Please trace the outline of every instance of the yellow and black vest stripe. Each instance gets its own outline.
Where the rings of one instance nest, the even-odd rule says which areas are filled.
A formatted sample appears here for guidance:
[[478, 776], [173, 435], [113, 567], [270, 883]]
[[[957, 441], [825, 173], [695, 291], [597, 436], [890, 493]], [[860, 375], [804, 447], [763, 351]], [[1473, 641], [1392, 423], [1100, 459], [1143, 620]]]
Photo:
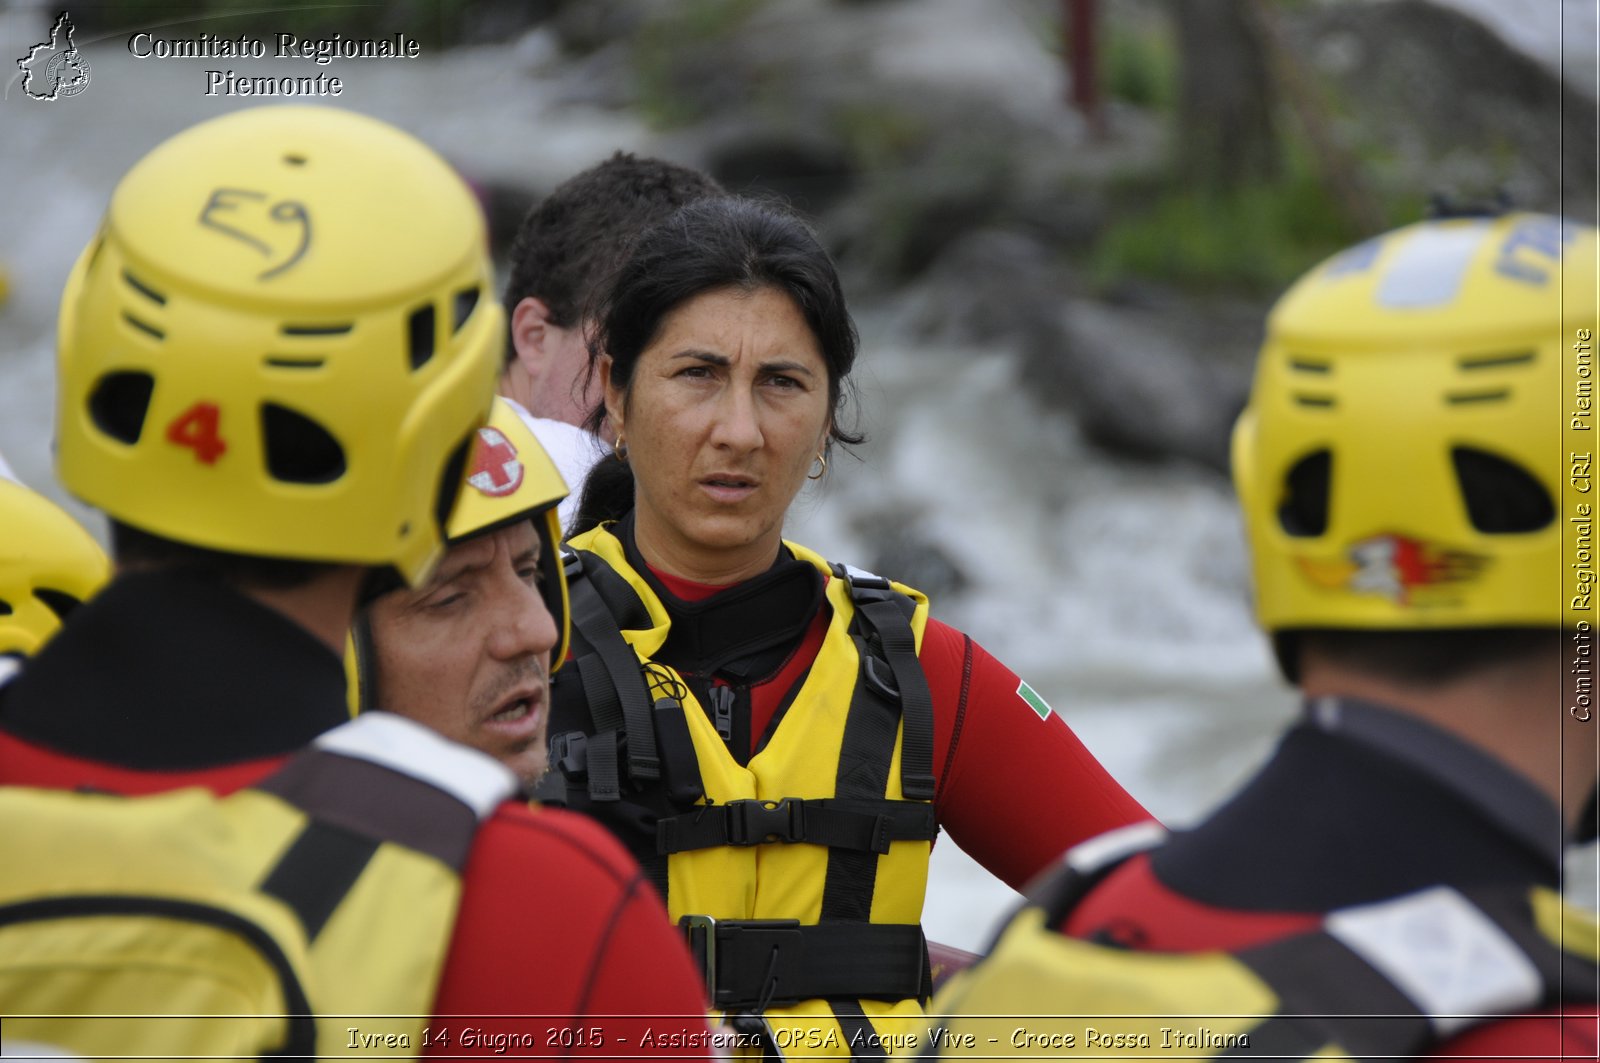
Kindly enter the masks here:
[[1094, 1058], [1133, 1053], [1143, 1058], [1216, 1058], [1340, 1061], [1411, 1058], [1477, 1024], [1570, 1001], [1594, 1001], [1600, 977], [1600, 931], [1594, 913], [1573, 907], [1548, 888], [1516, 885], [1464, 890], [1443, 886], [1328, 913], [1319, 929], [1231, 952], [1167, 953], [1131, 951], [1066, 937], [1055, 929], [1084, 895], [1125, 857], [1160, 843], [1164, 833], [1154, 824], [1141, 824], [1088, 841], [1068, 854], [1060, 868], [1036, 887], [986, 959], [951, 979], [932, 1006], [940, 1029], [920, 1053], [930, 1057], [1044, 1056]]
[[514, 777], [495, 761], [398, 716], [373, 712], [326, 734], [261, 783], [223, 798], [198, 787], [138, 798], [13, 787], [0, 788], [0, 835], [7, 839], [0, 874], [0, 1028], [8, 1054], [28, 1054], [20, 1045], [84, 1058], [206, 1056], [233, 1058], [372, 1056], [422, 1048], [460, 897], [460, 873], [479, 825], [514, 789]]

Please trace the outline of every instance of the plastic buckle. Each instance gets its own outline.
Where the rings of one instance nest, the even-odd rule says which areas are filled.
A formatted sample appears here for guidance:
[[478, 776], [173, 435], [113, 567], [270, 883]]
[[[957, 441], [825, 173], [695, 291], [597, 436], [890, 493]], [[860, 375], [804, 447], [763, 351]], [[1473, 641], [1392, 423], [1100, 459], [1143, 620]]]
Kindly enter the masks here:
[[862, 672], [866, 685], [881, 697], [891, 702], [898, 702], [901, 698], [899, 687], [891, 666], [885, 661], [871, 653], [864, 653], [861, 658]]
[[746, 799], [733, 801], [724, 806], [727, 810], [728, 843], [737, 846], [751, 846], [773, 841], [792, 842], [799, 840], [804, 835], [804, 805], [794, 799], [787, 798], [776, 801]]
[[719, 736], [725, 743], [731, 742], [733, 735], [733, 712], [736, 695], [730, 687], [722, 685], [715, 685], [710, 688], [709, 696], [712, 706], [714, 725]]
[[704, 915], [685, 915], [678, 922], [684, 931], [692, 958], [704, 976], [712, 1006], [720, 1008], [762, 1010], [796, 1005], [802, 998], [784, 990], [797, 983], [803, 964], [805, 944], [799, 920], [790, 919], [720, 920]]
[[761, 1015], [749, 1012], [735, 1012], [725, 1013], [725, 1021], [737, 1032], [756, 1039], [760, 1047], [760, 1053], [758, 1057], [770, 1063], [783, 1063], [787, 1058], [782, 1047], [778, 1045], [776, 1037], [769, 1022]]
[[582, 574], [582, 557], [574, 550], [564, 546], [560, 550], [561, 561], [564, 575], [569, 582]]
[[832, 566], [835, 574], [846, 579], [854, 586], [886, 590], [892, 588], [889, 580], [874, 573], [846, 564], [837, 564]]
[[550, 741], [550, 762], [566, 777], [572, 779], [584, 779], [587, 774], [587, 735], [581, 731], [568, 731], [555, 736]]

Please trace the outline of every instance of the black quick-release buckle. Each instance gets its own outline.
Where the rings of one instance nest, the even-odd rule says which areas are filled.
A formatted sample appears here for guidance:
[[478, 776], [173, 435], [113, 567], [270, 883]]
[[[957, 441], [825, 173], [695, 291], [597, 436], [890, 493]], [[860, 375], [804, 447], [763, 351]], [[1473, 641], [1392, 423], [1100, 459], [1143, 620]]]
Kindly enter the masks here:
[[890, 590], [892, 585], [889, 580], [876, 574], [857, 569], [853, 569], [843, 564], [834, 564], [831, 568], [836, 577], [847, 580], [852, 586], [877, 590]]
[[861, 656], [862, 674], [865, 684], [881, 697], [892, 703], [898, 703], [900, 699], [899, 685], [892, 668], [889, 664], [871, 653], [866, 653]]
[[571, 779], [584, 779], [587, 775], [587, 735], [581, 731], [570, 731], [556, 735], [550, 739], [549, 762], [564, 776]]
[[582, 559], [578, 553], [567, 546], [563, 545], [560, 550], [560, 558], [564, 576], [569, 582], [581, 575], [583, 568]]
[[733, 801], [726, 804], [728, 844], [736, 846], [752, 846], [774, 841], [793, 842], [801, 840], [804, 836], [805, 819], [803, 802], [788, 798], [775, 801], [747, 799]]
[[704, 915], [685, 915], [679, 919], [692, 958], [702, 974], [713, 1008], [753, 1009], [757, 1014], [769, 1008], [794, 1006], [804, 997], [783, 992], [786, 986], [798, 986], [804, 959], [804, 937], [798, 920], [720, 920]]

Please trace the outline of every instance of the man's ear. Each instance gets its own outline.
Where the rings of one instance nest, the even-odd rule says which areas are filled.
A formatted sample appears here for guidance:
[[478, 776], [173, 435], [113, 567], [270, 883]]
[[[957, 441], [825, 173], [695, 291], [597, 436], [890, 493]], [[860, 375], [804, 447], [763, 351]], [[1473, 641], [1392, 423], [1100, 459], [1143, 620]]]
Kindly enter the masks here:
[[546, 303], [536, 297], [530, 296], [522, 299], [513, 310], [510, 323], [513, 348], [518, 362], [535, 386], [542, 382], [550, 366], [551, 358], [547, 342], [549, 336], [550, 312]]

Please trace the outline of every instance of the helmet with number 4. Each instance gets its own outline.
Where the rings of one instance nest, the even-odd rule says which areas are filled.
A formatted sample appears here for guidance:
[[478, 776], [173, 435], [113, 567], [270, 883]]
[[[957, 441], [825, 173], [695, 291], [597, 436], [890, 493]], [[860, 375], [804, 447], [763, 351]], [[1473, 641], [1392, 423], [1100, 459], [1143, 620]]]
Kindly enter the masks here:
[[63, 295], [59, 326], [58, 473], [71, 491], [121, 522], [176, 541], [225, 552], [291, 559], [392, 566], [412, 582], [424, 575], [441, 550], [441, 536], [472, 438], [488, 411], [504, 321], [493, 294], [482, 213], [468, 187], [437, 154], [408, 135], [372, 118], [323, 107], [285, 106], [240, 111], [202, 123], [164, 142], [135, 165], [117, 186], [102, 227], [74, 268]]
[[1427, 221], [1373, 239], [1328, 260], [1293, 286], [1272, 312], [1250, 400], [1234, 431], [1232, 470], [1251, 539], [1257, 618], [1273, 633], [1316, 628], [1387, 630], [1557, 626], [1594, 615], [1582, 609], [1580, 556], [1593, 557], [1589, 533], [1558, 510], [1565, 488], [1588, 492], [1588, 468], [1573, 469], [1569, 453], [1592, 452], [1593, 345], [1596, 326], [1596, 229], [1546, 215], [1518, 213]]
[[20, 484], [0, 478], [0, 580], [0, 653], [33, 654], [56, 631], [66, 614], [97, 591], [109, 577], [109, 564], [103, 551], [88, 532], [52, 501]]

